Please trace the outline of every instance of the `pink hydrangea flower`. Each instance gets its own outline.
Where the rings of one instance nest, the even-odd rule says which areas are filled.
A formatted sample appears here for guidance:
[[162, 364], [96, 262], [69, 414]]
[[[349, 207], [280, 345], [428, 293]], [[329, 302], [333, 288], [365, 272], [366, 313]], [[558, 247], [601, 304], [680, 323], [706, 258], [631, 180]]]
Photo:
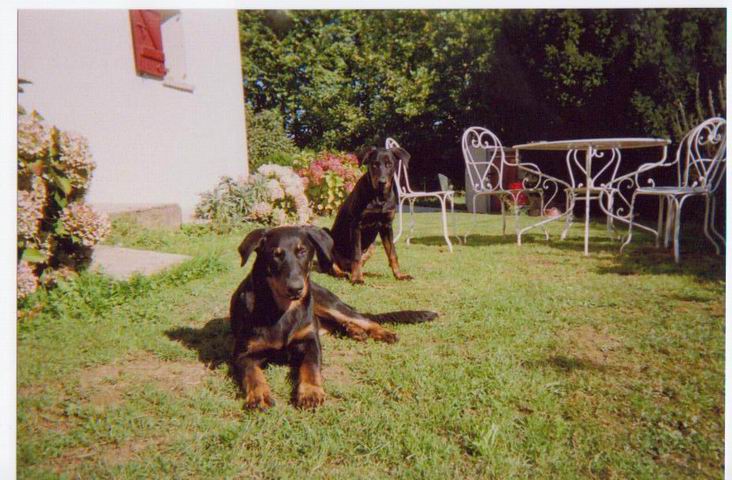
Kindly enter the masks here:
[[22, 299], [36, 291], [38, 287], [38, 279], [36, 276], [30, 263], [22, 260], [17, 266], [17, 298]]
[[80, 200], [69, 205], [63, 209], [60, 216], [60, 220], [64, 228], [67, 232], [75, 237], [85, 246], [90, 247], [95, 245], [101, 241], [109, 234], [111, 227], [108, 217], [103, 214], [99, 214]]

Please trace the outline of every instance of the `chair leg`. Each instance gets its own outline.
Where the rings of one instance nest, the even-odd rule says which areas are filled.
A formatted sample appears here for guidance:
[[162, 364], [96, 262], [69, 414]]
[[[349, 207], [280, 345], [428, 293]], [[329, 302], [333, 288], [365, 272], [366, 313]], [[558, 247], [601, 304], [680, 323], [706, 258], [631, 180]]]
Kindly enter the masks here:
[[714, 245], [717, 255], [720, 255], [721, 252], [719, 246], [715, 240], [712, 236], [710, 232], [710, 220], [711, 218], [710, 213], [710, 209], [711, 199], [709, 195], [705, 195], [705, 209], [704, 228], [703, 230], [705, 235], [710, 241]]
[[[539, 193], [540, 197], [540, 218], [543, 218], [545, 215], [545, 203], [544, 193], [541, 189]], [[546, 225], [542, 225], [542, 230], [545, 236], [545, 240], [548, 241], [549, 239], [549, 234], [546, 228]]]
[[409, 199], [410, 217], [409, 233], [407, 237], [406, 244], [409, 245], [412, 237], [414, 233], [415, 222], [414, 213], [414, 207], [415, 199]]
[[402, 198], [399, 200], [398, 209], [398, 215], [399, 221], [398, 219], [399, 227], [398, 232], [393, 241], [395, 243], [398, 241], [401, 236], [403, 232], [403, 205], [405, 200], [406, 199]]
[[515, 231], [517, 238], [517, 242], [519, 246], [521, 243], [519, 236], [520, 229], [519, 224], [520, 208], [518, 202], [518, 197], [521, 193], [519, 191], [516, 195], [512, 195], [514, 206], [514, 221]]
[[634, 220], [634, 206], [636, 198], [635, 191], [631, 198], [631, 202], [629, 210], [628, 221], [629, 219], [628, 230], [628, 234], [626, 239], [623, 243], [620, 248], [620, 252], [622, 253], [625, 247], [631, 242], [632, 238], [632, 232]]
[[681, 210], [684, 200], [688, 197], [684, 197], [680, 200], [674, 198], [674, 223], [673, 240], [674, 260], [677, 265], [680, 261], [680, 228]]
[[573, 196], [570, 192], [566, 192], [565, 205], [566, 210], [567, 214], [565, 222], [565, 226], [560, 236], [561, 241], [562, 240], [566, 239], [568, 233], [572, 223], [573, 212], [569, 211], [574, 209], [574, 200]]
[[[472, 222], [471, 224], [474, 228], [477, 222], [477, 199], [478, 195], [474, 193], [472, 200]], [[471, 227], [467, 227], [465, 232], [464, 239], [464, 243], [467, 244], [467, 240]]]
[[666, 221], [666, 227], [664, 231], [664, 248], [668, 248], [671, 238], [672, 231], [674, 223], [675, 207], [675, 200], [671, 197], [667, 197], [666, 200], [667, 204]]
[[506, 232], [506, 224], [505, 211], [505, 207], [504, 196], [500, 195], [502, 196], [499, 196], [499, 200], [501, 205], [502, 227], [502, 235], [505, 236]]
[[712, 232], [721, 242], [723, 249], [726, 245], [725, 237], [719, 233], [716, 229], [715, 223], [716, 215], [716, 197], [711, 193], [711, 214], [709, 224]]
[[664, 204], [665, 199], [663, 197], [659, 197], [659, 205], [658, 220], [658, 224], [656, 233], [655, 244], [656, 248], [660, 248], [660, 241], [661, 233], [663, 226], [663, 218], [664, 210], [665, 202]]
[[[617, 238], [614, 220], [612, 216], [608, 215], [606, 221], [607, 225], [607, 229], [609, 234], [613, 240]], [[612, 213], [614, 204], [614, 194], [611, 190], [608, 194], [608, 211]], [[602, 201], [601, 195], [598, 199], [598, 203]]]
[[446, 199], [444, 195], [438, 195], [437, 198], [439, 199], [441, 206], [441, 215], [442, 219], [443, 235], [445, 239], [448, 246], [449, 251], [452, 252], [452, 244], [449, 238], [449, 235], [447, 225], [446, 203]]
[[454, 206], [454, 196], [452, 193], [449, 197], [451, 210], [450, 213], [450, 217], [452, 218], [453, 228], [453, 234], [457, 239], [459, 244], [461, 240], [460, 237], [457, 232], [458, 232], [457, 227], [457, 220], [455, 215]]
[[543, 190], [540, 190], [540, 215], [542, 218], [545, 214], [545, 201], [544, 194]]

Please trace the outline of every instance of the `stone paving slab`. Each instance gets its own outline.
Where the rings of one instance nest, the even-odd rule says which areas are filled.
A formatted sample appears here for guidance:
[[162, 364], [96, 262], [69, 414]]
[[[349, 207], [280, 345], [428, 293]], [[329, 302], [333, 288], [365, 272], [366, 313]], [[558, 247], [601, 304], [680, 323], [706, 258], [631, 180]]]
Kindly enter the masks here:
[[128, 280], [135, 272], [144, 275], [151, 275], [181, 263], [192, 258], [190, 256], [134, 249], [103, 245], [97, 245], [94, 250], [90, 270], [98, 271], [118, 280]]

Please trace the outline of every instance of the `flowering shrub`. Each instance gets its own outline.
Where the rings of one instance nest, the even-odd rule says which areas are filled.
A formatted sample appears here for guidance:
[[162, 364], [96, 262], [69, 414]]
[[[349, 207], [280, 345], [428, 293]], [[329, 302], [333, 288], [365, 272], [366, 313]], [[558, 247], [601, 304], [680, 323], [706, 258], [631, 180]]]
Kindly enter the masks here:
[[247, 179], [236, 181], [229, 177], [223, 177], [212, 191], [201, 194], [201, 200], [196, 207], [195, 214], [198, 218], [210, 220], [217, 231], [227, 231], [232, 227], [242, 223], [251, 222], [269, 225], [299, 224], [306, 223], [312, 215], [304, 190], [302, 179], [296, 175], [291, 168], [277, 165], [263, 165]]
[[26, 261], [20, 261], [17, 266], [17, 294], [18, 298], [23, 298], [32, 293], [35, 292], [38, 286], [38, 280], [30, 263]]
[[91, 159], [91, 155], [88, 151], [88, 144], [85, 138], [72, 133], [61, 132], [59, 136], [59, 161], [63, 169], [73, 188], [83, 190], [87, 189], [91, 180], [91, 175], [96, 166]]
[[310, 161], [298, 159], [303, 165], [298, 172], [303, 178], [305, 186], [305, 191], [314, 212], [319, 215], [330, 215], [336, 212], [343, 200], [353, 189], [362, 172], [359, 168], [357, 157], [353, 154], [322, 152], [313, 157]]
[[83, 202], [83, 198], [89, 185], [95, 165], [90, 155], [86, 139], [80, 135], [60, 131], [54, 127], [49, 127], [37, 112], [26, 114], [21, 111], [18, 121], [18, 208], [17, 212], [18, 280], [18, 298], [21, 299], [36, 290], [39, 284], [50, 284], [71, 274], [90, 259], [91, 248], [103, 239], [110, 231], [110, 225], [106, 216], [100, 215]]
[[69, 205], [62, 210], [59, 218], [60, 226], [70, 237], [73, 242], [83, 245], [87, 247], [91, 247], [102, 241], [109, 233], [111, 228], [108, 219], [104, 216], [97, 213], [89, 206], [81, 202], [77, 201]]
[[258, 222], [279, 225], [290, 223], [302, 224], [307, 222], [312, 215], [305, 192], [304, 182], [291, 168], [278, 165], [263, 165], [249, 180], [252, 184], [263, 183], [266, 196], [260, 202], [265, 202], [272, 206], [271, 216], [268, 223], [265, 218], [255, 217]]

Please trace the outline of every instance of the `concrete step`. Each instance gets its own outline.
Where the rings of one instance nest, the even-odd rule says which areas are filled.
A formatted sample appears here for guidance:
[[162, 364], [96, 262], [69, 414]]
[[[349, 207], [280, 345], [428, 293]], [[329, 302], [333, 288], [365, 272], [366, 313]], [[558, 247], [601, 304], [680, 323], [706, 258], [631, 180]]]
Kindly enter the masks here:
[[135, 273], [146, 275], [155, 274], [192, 258], [185, 255], [174, 254], [150, 251], [103, 245], [97, 245], [94, 249], [89, 269], [108, 275], [117, 280], [127, 280]]
[[125, 218], [135, 222], [144, 227], [154, 229], [168, 229], [173, 230], [180, 229], [182, 221], [182, 215], [180, 206], [176, 204], [139, 204], [105, 203], [96, 203], [91, 205], [95, 210], [101, 213], [106, 213], [112, 220], [120, 218]]

